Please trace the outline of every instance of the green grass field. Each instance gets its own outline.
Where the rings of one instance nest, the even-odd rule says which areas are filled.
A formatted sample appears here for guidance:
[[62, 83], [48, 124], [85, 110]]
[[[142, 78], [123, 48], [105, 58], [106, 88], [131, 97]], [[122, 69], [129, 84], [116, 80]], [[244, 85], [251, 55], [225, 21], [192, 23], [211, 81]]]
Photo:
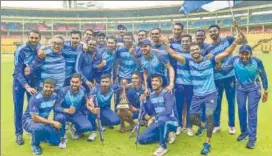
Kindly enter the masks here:
[[[223, 110], [221, 118], [221, 132], [214, 134], [212, 142], [212, 148], [210, 156], [272, 156], [272, 97], [270, 91], [270, 99], [265, 103], [260, 103], [259, 108], [258, 128], [257, 137], [258, 138], [256, 148], [252, 150], [245, 148], [246, 142], [239, 143], [235, 140], [239, 134], [238, 114], [236, 106], [236, 135], [228, 135], [227, 116], [227, 104], [225, 98], [224, 98], [222, 106]], [[99, 138], [94, 142], [86, 142], [87, 135], [79, 140], [72, 140], [69, 134], [68, 135], [69, 142], [66, 149], [60, 149], [57, 147], [51, 146], [47, 144], [41, 144], [44, 156], [85, 156], [89, 155], [91, 156], [95, 155], [100, 156], [121, 156], [152, 155], [158, 146], [158, 144], [144, 145], [139, 145], [137, 150], [135, 150], [134, 138], [128, 140], [129, 133], [121, 134], [117, 131], [120, 127], [115, 127], [115, 129], [104, 132], [105, 141], [103, 146], [99, 140]], [[33, 155], [31, 149], [29, 136], [24, 132], [25, 145], [19, 146], [15, 143], [14, 126], [14, 109], [12, 97], [12, 75], [14, 66], [13, 63], [13, 55], [2, 55], [1, 62], [1, 133], [1, 142], [2, 146], [1, 151], [2, 156], [24, 156]], [[167, 155], [172, 156], [196, 156], [200, 155], [200, 149], [202, 148], [202, 144], [205, 140], [205, 135], [198, 137], [189, 137], [183, 132], [177, 139], [175, 143], [169, 146], [169, 151]], [[268, 88], [272, 88], [272, 55], [267, 54], [265, 55], [262, 54], [258, 56], [263, 60], [270, 83]]]

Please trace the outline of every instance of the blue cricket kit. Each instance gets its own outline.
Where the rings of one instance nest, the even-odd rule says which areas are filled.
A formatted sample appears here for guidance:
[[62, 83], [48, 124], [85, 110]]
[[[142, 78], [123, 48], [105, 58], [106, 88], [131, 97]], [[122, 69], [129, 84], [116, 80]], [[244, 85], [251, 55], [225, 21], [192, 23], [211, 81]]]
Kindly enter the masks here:
[[265, 90], [269, 89], [268, 88], [268, 82], [266, 73], [263, 64], [261, 60], [255, 57], [250, 58], [247, 64], [244, 64], [239, 56], [235, 56], [230, 60], [229, 65], [222, 69], [221, 73], [228, 73], [228, 71], [234, 69], [236, 78], [238, 82], [236, 90], [237, 90], [238, 115], [239, 115], [241, 133], [249, 135], [250, 140], [256, 141], [257, 127], [257, 120], [258, 114], [257, 116], [258, 106], [259, 101], [261, 98], [261, 92], [260, 94], [261, 87], [258, 79], [260, 75], [262, 81], [262, 85]]
[[106, 51], [102, 54], [102, 60], [104, 60], [108, 63], [105, 64], [107, 65], [102, 68], [102, 73], [112, 73], [112, 72], [115, 67], [116, 57], [116, 50], [112, 52], [111, 53], [107, 47]]
[[82, 76], [82, 80], [84, 84], [85, 84], [87, 80], [91, 82], [93, 81], [93, 60], [90, 53], [80, 52], [77, 57], [75, 68], [76, 73], [80, 73]]
[[42, 59], [41, 59], [37, 56], [33, 62], [33, 64], [31, 68], [31, 73], [35, 72], [39, 69], [41, 73], [39, 87], [42, 88], [44, 80], [48, 78], [52, 78], [56, 80], [56, 91], [60, 90], [61, 88], [62, 87], [63, 87], [65, 79], [65, 73], [66, 69], [65, 66], [65, 60], [61, 52], [59, 53], [55, 53], [51, 48], [47, 48], [43, 50], [45, 51], [46, 57]]
[[[216, 44], [209, 44], [207, 48], [206, 49], [207, 51], [215, 56], [216, 56], [221, 53], [225, 51], [228, 47], [230, 47], [233, 42], [234, 42], [235, 38], [231, 37], [227, 37], [225, 38], [221, 38], [220, 42]], [[229, 77], [234, 76], [234, 72], [233, 70], [231, 71], [227, 74], [225, 75], [220, 74], [222, 73], [216, 73], [215, 76], [215, 80], [222, 79]], [[226, 58], [222, 60], [222, 67], [226, 66], [233, 56], [232, 54], [226, 57]]]
[[137, 66], [136, 59], [130, 54], [132, 53], [130, 53], [128, 48], [119, 48], [117, 49], [117, 53], [116, 57], [118, 61], [119, 60], [120, 64], [119, 62], [119, 77], [121, 78], [130, 79], [133, 72], [137, 70]]
[[[68, 41], [64, 42], [64, 45], [62, 50], [62, 54], [65, 60], [65, 70], [66, 68], [65, 75], [65, 79], [67, 80], [64, 80], [69, 82], [71, 77], [74, 72], [75, 74], [75, 66], [77, 57], [79, 53], [83, 51], [83, 44], [80, 43], [76, 46], [78, 47], [73, 48], [72, 45], [71, 41]], [[68, 85], [67, 83], [66, 85]]]
[[[182, 64], [179, 62], [177, 62], [176, 71], [176, 84], [179, 85], [192, 85], [192, 80], [189, 67], [186, 65]], [[179, 52], [178, 55], [182, 55], [183, 56], [187, 59], [192, 59], [191, 55], [189, 51], [186, 51], [182, 50], [180, 54]]]
[[[181, 52], [182, 51], [182, 47], [181, 40], [175, 40], [170, 43], [170, 48], [176, 51], [177, 52]], [[175, 70], [176, 70], [177, 61], [169, 55], [170, 61], [170, 63]]]
[[150, 55], [151, 55], [149, 59], [145, 58], [145, 56], [142, 56], [141, 58], [141, 62], [143, 69], [147, 71], [149, 79], [151, 78], [151, 75], [156, 74], [160, 75], [161, 76], [166, 80], [167, 80], [167, 68], [166, 70], [165, 65], [169, 63], [169, 59], [165, 57], [166, 56], [162, 53], [158, 52], [153, 52], [151, 49]]
[[[35, 47], [31, 47], [28, 42], [18, 48], [15, 52], [14, 55], [14, 64], [15, 66], [13, 76], [13, 92], [14, 112], [14, 116], [15, 134], [23, 134], [22, 121], [23, 108], [24, 100], [24, 95], [26, 91], [24, 87], [27, 84], [32, 87], [36, 87], [38, 79], [36, 75], [31, 74], [30, 76], [25, 76], [24, 71], [26, 64], [31, 65], [33, 60], [34, 60], [37, 55], [37, 51], [40, 47], [40, 46], [39, 42]], [[31, 94], [27, 93], [28, 102], [29, 101]]]
[[196, 62], [192, 59], [187, 59], [185, 58], [186, 63], [185, 64], [189, 67], [192, 81], [194, 95], [200, 96], [204, 96], [203, 97], [211, 93], [216, 92], [216, 87], [214, 81], [214, 73], [213, 69], [216, 63], [215, 58], [215, 57], [210, 58], [212, 59], [203, 58], [203, 60], [199, 62]]
[[31, 116], [32, 114], [36, 114], [40, 117], [47, 119], [49, 115], [55, 104], [57, 98], [57, 94], [53, 93], [50, 97], [45, 97], [42, 92], [38, 92], [32, 96], [29, 102], [29, 104], [24, 114], [23, 119], [23, 126], [26, 131], [32, 135], [32, 141], [31, 145], [39, 146], [42, 141], [46, 141], [52, 145], [58, 145], [60, 141], [60, 138], [57, 129], [52, 126], [52, 125], [40, 123], [33, 121]]
[[204, 56], [208, 55], [209, 53], [209, 51], [207, 49], [210, 45], [206, 43], [204, 43], [200, 45], [201, 55]]
[[145, 129], [145, 131], [140, 135], [138, 140], [140, 144], [145, 144], [152, 143], [158, 141], [160, 142], [160, 144], [163, 148], [167, 148], [167, 143], [168, 135], [171, 131], [175, 132], [178, 125], [177, 119], [176, 119], [175, 115], [175, 111], [174, 98], [172, 94], [167, 92], [164, 89], [159, 93], [152, 92], [150, 96], [149, 103], [154, 108], [155, 112], [155, 122]]

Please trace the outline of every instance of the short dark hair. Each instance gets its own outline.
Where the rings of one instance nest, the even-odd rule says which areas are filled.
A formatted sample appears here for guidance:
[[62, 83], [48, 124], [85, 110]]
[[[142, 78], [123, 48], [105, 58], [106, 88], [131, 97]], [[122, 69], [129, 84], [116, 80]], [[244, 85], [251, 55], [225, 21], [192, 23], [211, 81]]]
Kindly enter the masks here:
[[72, 35], [73, 34], [79, 34], [79, 35], [81, 39], [81, 32], [78, 30], [71, 30], [70, 34]]
[[175, 23], [174, 25], [180, 26], [182, 30], [184, 29], [184, 25], [181, 23]]
[[28, 32], [28, 36], [31, 34], [29, 33], [34, 33], [38, 34], [41, 39], [41, 32], [39, 30], [33, 29]]
[[185, 37], [187, 37], [191, 40], [189, 41], [192, 41], [192, 36], [189, 34], [182, 34], [181, 37], [181, 39]]
[[53, 38], [58, 38], [62, 40], [64, 43], [65, 40], [63, 36], [59, 34], [55, 35], [54, 34]]
[[190, 45], [190, 47], [194, 46], [198, 46], [200, 45], [196, 42], [192, 42]]
[[106, 34], [103, 32], [98, 32], [96, 36], [98, 36], [96, 37], [102, 36], [106, 37]]
[[101, 81], [103, 79], [107, 79], [107, 78], [111, 79], [111, 75], [109, 74], [102, 74], [101, 77]]
[[199, 32], [203, 32], [205, 36], [206, 33], [205, 30], [201, 29], [200, 29], [196, 31], [196, 33]]
[[132, 32], [127, 32], [125, 33], [124, 33], [123, 37], [126, 36], [130, 36], [134, 41], [134, 37]]
[[48, 78], [44, 80], [44, 84], [49, 84], [55, 87], [56, 85], [56, 80], [52, 78]]
[[154, 30], [159, 30], [159, 33], [161, 33], [161, 29], [156, 27], [157, 28], [151, 28], [150, 32], [152, 32]]
[[145, 32], [143, 33], [147, 34], [147, 31], [145, 30], [140, 30], [136, 33], [139, 34], [141, 32]]
[[162, 76], [157, 74], [153, 74], [152, 76], [151, 74], [151, 79], [158, 78], [163, 82]]
[[216, 27], [219, 31], [220, 29], [219, 25], [215, 24], [214, 25], [210, 25], [209, 28], [210, 29], [214, 27]]
[[74, 78], [79, 78], [81, 81], [82, 75], [79, 73], [73, 73], [71, 77], [71, 79]]
[[107, 40], [111, 39], [114, 40], [115, 43], [117, 43], [117, 40], [115, 36], [109, 36], [108, 35]]

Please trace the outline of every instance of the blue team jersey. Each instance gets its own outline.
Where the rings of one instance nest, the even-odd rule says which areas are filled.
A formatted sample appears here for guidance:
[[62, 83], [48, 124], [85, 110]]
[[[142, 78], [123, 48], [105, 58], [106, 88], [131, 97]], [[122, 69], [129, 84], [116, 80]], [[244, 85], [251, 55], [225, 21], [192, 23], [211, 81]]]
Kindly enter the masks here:
[[102, 55], [102, 60], [105, 60], [106, 61], [106, 65], [102, 68], [102, 73], [112, 73], [113, 68], [115, 68], [116, 56], [116, 49], [114, 52], [110, 52], [108, 48], [106, 50]]
[[166, 70], [165, 65], [169, 63], [169, 61], [162, 53], [158, 52], [153, 52], [151, 49], [151, 55], [149, 59], [145, 58], [145, 56], [142, 56], [141, 58], [141, 62], [142, 68], [148, 72], [148, 76], [151, 77], [151, 75], [156, 74], [160, 75], [166, 78], [167, 78], [167, 68]]
[[27, 44], [22, 45], [18, 48], [17, 49], [14, 54], [14, 64], [15, 66], [13, 75], [14, 77], [14, 79], [18, 80], [22, 86], [23, 86], [28, 83], [29, 77], [25, 76], [24, 71], [25, 68], [27, 64], [31, 66], [32, 62], [35, 58], [37, 55], [37, 51], [40, 47], [41, 45], [38, 43], [35, 47], [31, 47], [28, 42]]
[[214, 69], [213, 69], [216, 63], [215, 58], [215, 57], [210, 58], [212, 59], [203, 58], [203, 60], [199, 62], [196, 62], [192, 59], [185, 59], [185, 64], [189, 67], [191, 75], [192, 82], [194, 95], [197, 96], [205, 96], [211, 93], [216, 92], [216, 88], [214, 80]]
[[206, 56], [209, 52], [207, 49], [209, 46], [210, 45], [206, 43], [202, 43], [204, 44], [200, 45], [201, 54], [202, 56]]
[[71, 86], [66, 86], [59, 91], [58, 95], [58, 99], [56, 103], [56, 111], [59, 112], [63, 112], [64, 107], [66, 109], [71, 107], [71, 106], [75, 107], [76, 111], [78, 111], [83, 110], [86, 102], [86, 97], [85, 90], [83, 86], [80, 87], [78, 92], [75, 95], [73, 92]]
[[127, 97], [128, 100], [131, 105], [136, 108], [140, 108], [140, 95], [144, 93], [144, 88], [137, 89], [134, 87], [130, 88], [128, 88], [126, 89]]
[[[211, 53], [215, 56], [217, 56], [219, 54], [224, 52], [227, 48], [231, 46], [231, 45], [234, 41], [235, 39], [232, 37], [227, 37], [225, 38], [221, 38], [219, 43], [215, 44], [209, 44], [208, 48], [207, 46], [207, 51]], [[233, 70], [228, 73], [229, 74], [224, 75], [221, 73], [215, 73], [215, 80], [222, 79], [229, 77], [234, 76], [234, 72]], [[222, 67], [226, 66], [230, 60], [233, 56], [232, 54], [226, 57], [226, 58], [222, 60]]]
[[108, 108], [110, 107], [111, 99], [113, 95], [113, 93], [115, 93], [119, 91], [120, 91], [121, 87], [119, 84], [112, 84], [109, 89], [108, 92], [104, 93], [103, 93], [101, 89], [101, 85], [98, 84], [92, 88], [91, 89], [89, 93], [89, 97], [94, 98], [92, 97], [96, 96], [96, 102], [98, 103], [99, 107], [103, 108], [108, 107]]
[[150, 103], [152, 108], [154, 108], [155, 112], [155, 118], [157, 119], [161, 116], [167, 116], [175, 118], [175, 113], [174, 98], [172, 94], [168, 92], [164, 89], [158, 94], [154, 92], [153, 91], [150, 95]]
[[71, 41], [66, 41], [64, 44], [62, 51], [62, 55], [64, 56], [65, 62], [65, 66], [66, 70], [65, 75], [66, 73], [66, 79], [70, 79], [70, 77], [71, 77], [74, 72], [75, 74], [75, 65], [78, 54], [83, 51], [82, 48], [83, 50], [83, 46], [80, 42], [77, 46], [78, 47], [72, 48]]
[[[177, 85], [192, 85], [192, 80], [189, 67], [186, 65], [182, 64], [179, 62], [177, 62], [176, 69], [176, 81], [175, 81]], [[182, 55], [183, 56], [187, 59], [192, 59], [191, 55], [189, 51], [186, 52], [182, 50], [182, 52], [180, 53], [178, 53], [178, 55]]]
[[246, 64], [244, 64], [239, 56], [236, 56], [232, 58], [229, 63], [229, 66], [226, 66], [227, 69], [229, 67], [228, 71], [234, 69], [236, 78], [238, 81], [238, 90], [240, 85], [244, 86], [249, 85], [258, 81], [258, 77], [260, 76], [262, 80], [264, 90], [268, 88], [268, 83], [266, 74], [263, 64], [261, 60], [255, 57], [251, 57], [248, 63]]
[[38, 86], [42, 87], [43, 85], [44, 80], [48, 78], [52, 78], [56, 80], [56, 90], [59, 90], [64, 85], [65, 77], [65, 61], [63, 55], [62, 57], [62, 53], [54, 53], [52, 49], [48, 47], [49, 48], [44, 49], [46, 56], [44, 59], [40, 59], [37, 55], [33, 62], [33, 66], [34, 70], [39, 69], [40, 69], [41, 74], [40, 77], [40, 85]]
[[88, 80], [88, 81], [92, 81], [93, 79], [93, 60], [91, 56], [91, 54], [84, 52], [80, 52], [77, 57], [75, 68], [76, 72], [81, 74], [82, 75], [82, 79], [84, 83]]
[[37, 114], [39, 116], [47, 119], [50, 113], [54, 106], [57, 99], [57, 95], [58, 94], [54, 93], [49, 97], [45, 97], [42, 93], [43, 92], [39, 92], [35, 94], [30, 98], [29, 104], [23, 116], [24, 119], [31, 118], [32, 113], [33, 114]]
[[[182, 47], [181, 40], [175, 40], [170, 43], [170, 48], [177, 52], [181, 52], [182, 51]], [[172, 57], [169, 55], [170, 60], [169, 58], [170, 63], [174, 69], [176, 73], [177, 63], [179, 61], [177, 61]]]
[[124, 78], [130, 79], [131, 77], [133, 72], [136, 71], [137, 71], [137, 64], [136, 60], [131, 54], [129, 51], [129, 49], [125, 48], [118, 48], [117, 50], [117, 54], [116, 56], [120, 63], [119, 64], [119, 77]]

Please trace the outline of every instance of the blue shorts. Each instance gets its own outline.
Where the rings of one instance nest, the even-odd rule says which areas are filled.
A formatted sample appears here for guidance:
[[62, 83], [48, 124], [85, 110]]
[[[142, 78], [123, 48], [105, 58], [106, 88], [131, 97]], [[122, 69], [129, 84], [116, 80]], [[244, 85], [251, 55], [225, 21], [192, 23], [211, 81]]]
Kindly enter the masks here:
[[204, 104], [207, 111], [208, 110], [209, 110], [213, 112], [215, 111], [217, 104], [217, 91], [216, 91], [214, 92], [213, 92], [207, 95], [203, 96], [201, 96], [193, 95], [191, 103], [190, 112], [190, 113], [194, 113], [201, 114], [202, 112], [202, 108]]

